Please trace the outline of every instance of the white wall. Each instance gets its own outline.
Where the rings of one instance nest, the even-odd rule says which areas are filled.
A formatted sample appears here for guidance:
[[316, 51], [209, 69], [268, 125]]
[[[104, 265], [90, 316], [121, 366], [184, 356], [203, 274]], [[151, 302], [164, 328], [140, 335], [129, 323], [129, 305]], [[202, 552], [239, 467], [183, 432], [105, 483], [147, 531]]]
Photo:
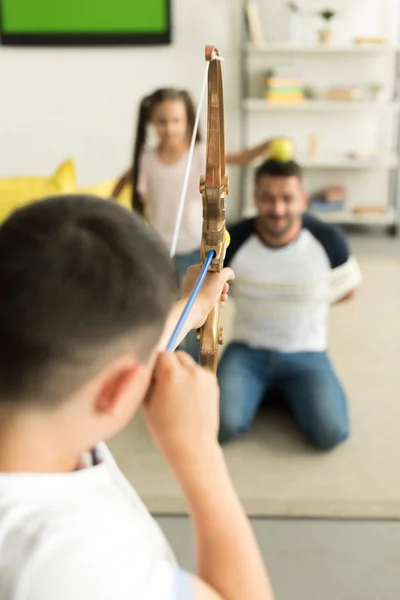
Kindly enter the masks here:
[[144, 48], [135, 47], [127, 48], [53, 49], [21, 49], [0, 47], [0, 177], [29, 173], [46, 175], [52, 172], [58, 163], [67, 157], [74, 157], [77, 161], [79, 184], [84, 185], [117, 175], [130, 163], [137, 104], [142, 96], [161, 86], [177, 86], [188, 89], [198, 101], [205, 67], [204, 48], [205, 44], [215, 44], [226, 59], [223, 66], [227, 131], [227, 148], [234, 149], [238, 146], [239, 48], [240, 20], [239, 0], [173, 0], [173, 42], [171, 46]]
[[[239, 103], [241, 79], [240, 56], [241, 0], [173, 0], [173, 43], [169, 46], [145, 48], [134, 47], [126, 48], [55, 49], [9, 48], [0, 47], [0, 177], [29, 173], [48, 175], [65, 158], [74, 157], [77, 163], [79, 184], [84, 185], [116, 176], [130, 163], [137, 106], [141, 97], [161, 85], [186, 87], [198, 101], [205, 66], [204, 45], [211, 43], [217, 45], [226, 59], [223, 65], [225, 98], [226, 145], [231, 151], [240, 147], [240, 118]], [[347, 38], [353, 35], [390, 33], [392, 39], [397, 31], [397, 19], [390, 18], [394, 4], [397, 8], [400, 0], [298, 0], [311, 12], [326, 5], [341, 9], [342, 17], [337, 26], [337, 35]], [[288, 22], [283, 0], [258, 0], [262, 12], [264, 33], [267, 39], [284, 39], [288, 29]], [[290, 118], [265, 120], [263, 127], [258, 125], [251, 141], [255, 142], [277, 133], [301, 137], [301, 127], [296, 131]], [[239, 199], [237, 172], [231, 168], [229, 205], [233, 215]], [[321, 135], [321, 144], [334, 145], [343, 138], [324, 118], [325, 137]], [[343, 64], [335, 66], [330, 59], [321, 63], [322, 68], [336, 69], [338, 83], [343, 82]], [[369, 77], [375, 76], [382, 63], [375, 65]], [[372, 122], [359, 138], [360, 143], [372, 126]], [[304, 134], [298, 145], [304, 145]]]

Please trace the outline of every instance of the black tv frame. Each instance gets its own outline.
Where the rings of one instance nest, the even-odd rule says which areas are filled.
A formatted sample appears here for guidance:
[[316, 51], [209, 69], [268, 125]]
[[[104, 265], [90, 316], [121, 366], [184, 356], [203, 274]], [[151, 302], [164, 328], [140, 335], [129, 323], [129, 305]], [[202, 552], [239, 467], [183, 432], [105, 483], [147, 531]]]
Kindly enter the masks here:
[[2, 0], [0, 0], [0, 43], [5, 46], [27, 46], [31, 47], [44, 46], [80, 47], [97, 46], [135, 46], [166, 45], [171, 44], [172, 38], [171, 0], [166, 0], [167, 22], [167, 31], [162, 33], [147, 32], [137, 33], [81, 33], [55, 33], [32, 33], [22, 32], [4, 33], [2, 23]]

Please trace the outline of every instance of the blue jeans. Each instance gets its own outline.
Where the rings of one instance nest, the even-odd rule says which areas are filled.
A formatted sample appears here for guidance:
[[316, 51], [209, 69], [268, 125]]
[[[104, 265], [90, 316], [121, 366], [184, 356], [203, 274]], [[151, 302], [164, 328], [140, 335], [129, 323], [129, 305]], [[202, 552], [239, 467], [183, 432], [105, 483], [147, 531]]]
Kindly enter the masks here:
[[219, 437], [221, 444], [230, 441], [249, 429], [260, 405], [268, 392], [274, 391], [285, 400], [306, 439], [320, 449], [331, 449], [346, 439], [349, 434], [349, 425], [346, 396], [340, 383], [325, 352], [307, 352], [285, 353], [270, 350], [253, 349], [242, 343], [233, 343], [227, 347], [219, 365], [218, 374], [220, 389], [220, 430]]
[[[193, 265], [200, 263], [200, 250], [196, 250], [186, 254], [175, 255], [174, 260], [178, 273], [180, 290], [182, 287], [183, 278], [186, 274], [188, 268]], [[196, 339], [196, 331], [191, 331], [179, 345], [178, 349], [187, 352], [197, 363], [199, 359], [199, 345]]]

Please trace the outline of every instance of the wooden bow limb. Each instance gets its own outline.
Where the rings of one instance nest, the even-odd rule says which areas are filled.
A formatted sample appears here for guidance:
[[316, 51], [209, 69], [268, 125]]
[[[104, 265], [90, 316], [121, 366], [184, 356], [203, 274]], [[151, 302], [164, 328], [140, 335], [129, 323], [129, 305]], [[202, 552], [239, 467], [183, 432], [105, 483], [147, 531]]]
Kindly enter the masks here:
[[[200, 178], [200, 191], [202, 195], [203, 207], [203, 214], [201, 248], [201, 261], [203, 265], [210, 256], [210, 252], [214, 252], [208, 271], [213, 272], [218, 272], [222, 270], [226, 249], [226, 197], [228, 193], [228, 178], [225, 171], [225, 146], [224, 123], [223, 88], [221, 64], [218, 49], [214, 46], [206, 46], [205, 53], [206, 61], [209, 61], [208, 80], [208, 97], [206, 170], [205, 175]], [[218, 359], [218, 346], [223, 343], [223, 330], [219, 325], [220, 311], [220, 300], [209, 315], [205, 323], [197, 332], [197, 337], [200, 344], [200, 365], [216, 372]]]

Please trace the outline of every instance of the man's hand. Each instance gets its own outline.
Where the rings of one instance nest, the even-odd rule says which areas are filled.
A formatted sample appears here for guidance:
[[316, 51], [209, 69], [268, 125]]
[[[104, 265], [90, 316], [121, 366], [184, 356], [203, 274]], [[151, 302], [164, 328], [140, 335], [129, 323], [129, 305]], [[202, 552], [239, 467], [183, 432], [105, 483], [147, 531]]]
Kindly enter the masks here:
[[356, 290], [354, 289], [353, 289], [344, 296], [340, 298], [334, 302], [334, 305], [340, 304], [347, 301], [352, 300], [353, 300], [356, 294]]
[[[225, 268], [219, 273], [208, 273], [196, 300], [192, 310], [192, 316], [193, 322], [191, 322], [192, 328], [198, 328], [203, 325], [208, 315], [217, 302], [221, 300], [222, 307], [228, 299], [229, 285], [228, 281], [234, 280], [235, 276], [233, 270], [229, 268]], [[194, 265], [188, 269], [183, 282], [183, 289], [182, 296], [185, 298], [189, 297], [197, 279], [201, 269], [201, 265]]]
[[153, 381], [144, 404], [144, 408], [147, 424], [153, 439], [179, 477], [192, 458], [205, 456], [219, 448], [217, 440], [219, 422], [219, 389], [215, 375], [197, 365], [191, 357], [182, 352], [169, 353], [163, 352], [159, 356], [153, 374]]

